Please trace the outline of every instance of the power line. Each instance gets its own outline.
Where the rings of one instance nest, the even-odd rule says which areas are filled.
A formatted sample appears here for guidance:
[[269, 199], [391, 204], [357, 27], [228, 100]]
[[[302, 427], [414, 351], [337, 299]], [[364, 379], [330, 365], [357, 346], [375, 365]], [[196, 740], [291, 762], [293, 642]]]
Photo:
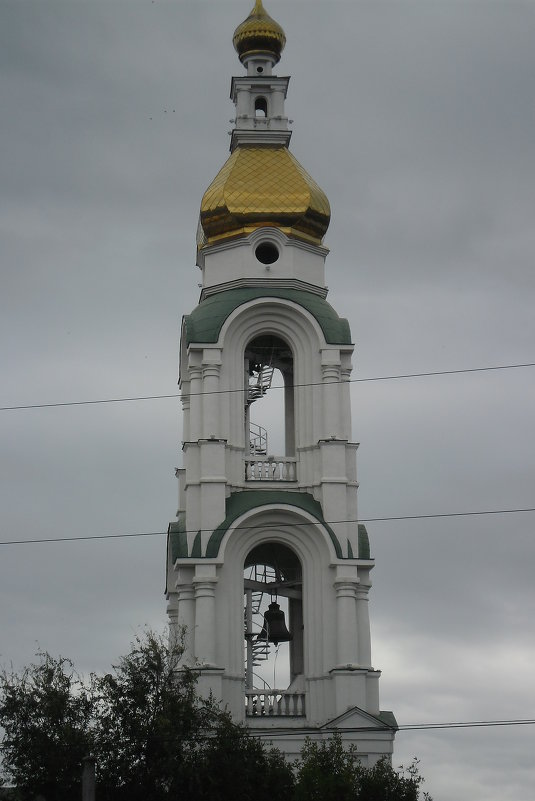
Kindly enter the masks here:
[[[0, 407], [0, 411], [10, 411], [79, 406], [143, 401], [167, 399], [187, 398], [205, 395], [242, 393], [246, 391], [246, 387], [235, 389], [230, 389], [196, 392], [112, 398], [108, 398], [78, 401], [30, 404]], [[373, 382], [452, 375], [495, 371], [535, 367], [535, 363], [521, 363], [517, 364], [501, 365], [473, 368], [387, 375], [326, 382], [314, 382], [294, 384], [292, 388], [303, 388], [317, 386], [327, 387], [336, 384], [366, 383]], [[275, 390], [285, 389], [284, 385], [276, 385], [269, 388]]]
[[442, 723], [410, 724], [399, 726], [399, 731], [416, 731], [438, 729], [469, 728], [477, 728], [524, 725], [535, 725], [535, 719], [513, 719], [509, 720], [491, 720]]
[[[510, 726], [535, 725], [535, 719], [512, 719], [510, 720], [491, 720], [436, 723], [408, 724], [395, 727], [395, 730], [401, 732], [458, 729], [501, 727]], [[382, 726], [338, 727], [326, 727], [315, 730], [319, 733], [352, 732], [366, 732], [391, 731], [394, 727], [386, 725]], [[312, 731], [304, 727], [300, 729], [284, 729], [284, 736], [302, 736], [303, 733]], [[258, 733], [252, 728], [249, 733], [253, 736], [265, 736], [265, 732]], [[258, 691], [259, 696], [263, 694], [262, 691]], [[261, 714], [257, 717], [261, 719]]]
[[[316, 728], [307, 727], [293, 728], [283, 728], [270, 727], [269, 731], [251, 728], [247, 729], [249, 736], [263, 738], [283, 733], [284, 737], [299, 736], [314, 734], [323, 734], [371, 732], [390, 731], [400, 732], [459, 729], [522, 726], [535, 724], [535, 719], [512, 719], [508, 720], [494, 720], [412, 724], [393, 726], [386, 725], [353, 727], [331, 727], [327, 726]], [[192, 739], [213, 741], [213, 732], [196, 731], [194, 739], [189, 734], [177, 733], [173, 736], [167, 735], [156, 736], [152, 732], [150, 736], [153, 741], [165, 742], [188, 741]], [[58, 743], [59, 747], [66, 749], [77, 747], [71, 743]], [[269, 717], [271, 723], [274, 719], [270, 716], [261, 714], [253, 716], [255, 720], [260, 720], [264, 717]], [[258, 696], [265, 695], [278, 694], [258, 690]]]
[[[390, 516], [370, 518], [337, 520], [338, 521], [324, 521], [296, 523], [290, 524], [295, 527], [321, 525], [333, 525], [350, 523], [354, 524], [376, 522], [392, 522], [410, 520], [433, 519], [476, 516], [509, 514], [518, 513], [535, 513], [535, 507], [531, 508], [523, 508], [444, 513], [398, 516]], [[160, 536], [167, 535], [163, 530], [153, 532], [144, 532], [96, 535], [87, 535], [76, 537], [62, 537], [0, 541], [0, 545], [13, 545], [98, 540]], [[240, 530], [245, 531], [260, 529], [278, 528], [282, 524], [272, 524], [245, 526], [240, 526]], [[214, 529], [192, 529], [181, 532], [187, 534], [196, 534], [200, 532], [212, 532]]]
[[[166, 395], [140, 396], [129, 397], [111, 398], [65, 402], [47, 403], [0, 407], [0, 411], [7, 411], [26, 410], [48, 408], [105, 404], [165, 399], [180, 398], [181, 394], [168, 394]], [[239, 390], [230, 390], [234, 392]]]

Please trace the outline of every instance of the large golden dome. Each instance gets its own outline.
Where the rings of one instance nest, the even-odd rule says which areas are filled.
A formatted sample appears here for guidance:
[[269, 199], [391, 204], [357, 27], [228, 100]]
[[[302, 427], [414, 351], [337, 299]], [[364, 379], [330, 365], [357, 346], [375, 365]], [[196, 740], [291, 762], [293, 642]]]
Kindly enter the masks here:
[[261, 0], [256, 0], [255, 5], [248, 17], [236, 28], [233, 38], [233, 43], [241, 62], [249, 55], [256, 53], [271, 53], [276, 59], [277, 63], [280, 59], [281, 53], [285, 46], [286, 38], [282, 27], [268, 15], [263, 7]]
[[326, 195], [284, 145], [271, 147], [250, 145], [237, 147], [203, 195], [200, 214], [201, 234], [200, 247], [251, 233], [255, 229], [266, 226], [277, 227], [288, 235], [319, 246], [330, 222], [330, 207]]

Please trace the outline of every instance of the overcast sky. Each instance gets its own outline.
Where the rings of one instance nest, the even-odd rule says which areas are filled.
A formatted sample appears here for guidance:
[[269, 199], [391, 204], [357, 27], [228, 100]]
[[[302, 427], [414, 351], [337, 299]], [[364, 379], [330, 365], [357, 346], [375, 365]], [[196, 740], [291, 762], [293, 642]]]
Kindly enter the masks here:
[[[176, 393], [179, 320], [197, 304], [200, 274], [195, 266], [195, 235], [201, 195], [227, 157], [230, 77], [243, 71], [231, 44], [233, 29], [250, 12], [250, 0], [0, 0], [1, 172], [1, 407]], [[286, 110], [295, 123], [291, 149], [328, 195], [332, 208], [327, 267], [330, 301], [350, 322], [356, 347], [354, 378], [534, 362], [535, 144], [535, 2], [508, 0], [368, 0], [268, 0], [266, 8], [285, 28], [288, 43], [277, 73], [292, 75]], [[371, 610], [374, 665], [381, 669], [381, 707], [395, 711], [399, 724], [535, 718], [534, 513], [368, 523], [375, 563]], [[353, 424], [359, 446], [360, 518], [535, 507], [535, 441], [533, 421], [535, 368], [353, 384]], [[180, 464], [181, 422], [178, 399], [0, 412], [1, 540], [165, 531], [176, 510], [175, 466]], [[105, 670], [127, 647], [141, 624], [164, 627], [165, 537], [156, 537], [0, 547], [0, 661], [21, 666], [31, 660], [37, 646], [73, 658], [80, 670]], [[419, 756], [428, 791], [439, 801], [532, 801], [534, 781], [535, 726], [398, 733], [395, 764]]]

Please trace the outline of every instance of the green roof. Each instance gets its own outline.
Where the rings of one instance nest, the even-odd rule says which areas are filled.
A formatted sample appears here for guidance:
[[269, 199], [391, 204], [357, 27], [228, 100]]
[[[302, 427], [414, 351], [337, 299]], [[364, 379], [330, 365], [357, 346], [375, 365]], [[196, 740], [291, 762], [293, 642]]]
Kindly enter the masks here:
[[370, 546], [368, 534], [366, 528], [364, 524], [358, 524], [358, 558], [363, 559], [370, 560]]
[[[343, 558], [341, 546], [333, 530], [324, 520], [321, 505], [311, 494], [280, 490], [254, 490], [232, 493], [226, 500], [226, 517], [213, 532], [210, 537], [207, 545], [206, 558], [217, 558], [221, 542], [226, 532], [235, 520], [243, 514], [258, 507], [273, 504], [294, 506], [307, 512], [317, 519], [326, 529], [329, 534], [338, 558]], [[187, 537], [183, 513], [179, 520], [169, 524], [168, 534], [171, 560], [187, 558], [201, 558], [201, 532], [196, 532], [191, 554], [188, 554]], [[370, 546], [366, 527], [362, 524], [358, 524], [358, 559], [370, 559]], [[355, 558], [348, 541], [348, 558]]]
[[170, 522], [168, 529], [168, 538], [172, 562], [173, 564], [177, 558], [186, 558], [188, 554], [187, 536], [185, 528], [185, 523], [184, 514], [181, 513], [178, 522]]
[[397, 730], [399, 727], [396, 719], [393, 712], [385, 710], [381, 710], [376, 717], [389, 728]]
[[278, 298], [293, 302], [301, 306], [312, 314], [322, 329], [326, 342], [335, 345], [352, 345], [349, 325], [347, 320], [339, 317], [331, 305], [321, 296], [309, 291], [266, 286], [262, 287], [245, 287], [221, 291], [205, 299], [195, 308], [191, 314], [184, 317], [186, 344], [195, 343], [216, 343], [225, 320], [237, 307], [257, 298], [269, 299]]
[[246, 512], [265, 505], [276, 504], [288, 505], [300, 508], [313, 516], [325, 527], [329, 534], [338, 558], [343, 558], [340, 544], [330, 526], [324, 521], [321, 506], [309, 493], [275, 490], [254, 490], [232, 493], [226, 500], [226, 516], [223, 522], [215, 529], [210, 538], [207, 547], [206, 556], [216, 558], [219, 552], [220, 544], [227, 530], [236, 519]]

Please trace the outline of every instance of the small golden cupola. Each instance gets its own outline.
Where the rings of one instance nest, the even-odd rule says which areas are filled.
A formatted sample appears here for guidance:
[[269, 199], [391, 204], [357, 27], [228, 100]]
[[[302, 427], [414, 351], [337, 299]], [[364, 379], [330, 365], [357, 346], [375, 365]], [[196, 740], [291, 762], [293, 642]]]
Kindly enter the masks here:
[[257, 0], [249, 16], [236, 28], [233, 39], [234, 46], [247, 71], [246, 75], [232, 78], [231, 96], [236, 108], [235, 125], [231, 133], [230, 156], [204, 194], [201, 205], [198, 244], [199, 253], [213, 245], [247, 236], [259, 228], [277, 228], [288, 237], [320, 247], [330, 221], [330, 207], [326, 195], [290, 152], [288, 148], [291, 136], [284, 107], [290, 78], [272, 75], [272, 68], [279, 60], [286, 38], [282, 27], [267, 14], [261, 0]]
[[275, 59], [275, 64], [279, 61], [286, 42], [286, 38], [282, 27], [268, 15], [263, 6], [261, 0], [256, 0], [254, 8], [246, 19], [236, 28], [233, 38], [233, 43], [242, 64], [250, 55], [271, 53]]

